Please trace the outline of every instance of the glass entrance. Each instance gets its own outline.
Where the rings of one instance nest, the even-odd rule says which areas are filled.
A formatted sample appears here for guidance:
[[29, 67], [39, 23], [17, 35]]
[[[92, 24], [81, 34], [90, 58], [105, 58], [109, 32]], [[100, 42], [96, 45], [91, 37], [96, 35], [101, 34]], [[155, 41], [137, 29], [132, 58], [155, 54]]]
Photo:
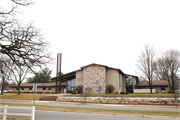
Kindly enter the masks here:
[[76, 83], [76, 79], [70, 79], [72, 80], [68, 80], [67, 83], [67, 93], [70, 93], [75, 91]]

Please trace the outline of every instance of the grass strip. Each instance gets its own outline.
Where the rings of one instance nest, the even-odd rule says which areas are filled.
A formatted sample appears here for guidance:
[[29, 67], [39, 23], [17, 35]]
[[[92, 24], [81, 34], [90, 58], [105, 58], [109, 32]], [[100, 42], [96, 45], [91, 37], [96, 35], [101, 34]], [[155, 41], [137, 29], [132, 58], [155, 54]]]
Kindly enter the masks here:
[[[2, 95], [0, 95], [0, 98], [3, 99], [16, 100], [34, 100], [34, 94], [32, 93], [22, 93], [19, 95], [16, 93], [5, 93]], [[46, 95], [49, 95], [47, 94], [36, 94], [36, 100], [37, 100], [41, 98]]]
[[[172, 98], [177, 97], [175, 98], [179, 97], [179, 94], [175, 94], [165, 93], [166, 94], [158, 93], [151, 94], [143, 93], [144, 94], [136, 93], [128, 93], [130, 94], [126, 94], [126, 98], [127, 97], [174, 97]], [[70, 94], [65, 96], [74, 96], [85, 97], [83, 96], [87, 97], [89, 96], [90, 97], [96, 97], [99, 95], [97, 94]], [[123, 94], [99, 94], [100, 97], [124, 97], [125, 95]]]
[[[87, 113], [106, 114], [121, 115], [125, 115], [142, 116], [146, 115], [153, 116], [162, 116], [175, 117], [179, 117], [179, 112], [163, 111], [151, 111], [135, 110], [122, 110], [108, 109], [92, 108], [86, 108], [72, 107], [68, 107], [54, 106], [38, 105], [36, 105], [36, 110], [50, 110], [54, 111], [69, 112]], [[1, 103], [1, 105], [18, 106], [33, 106], [31, 105], [21, 104], [5, 103]]]
[[[13, 117], [7, 117], [6, 120], [31, 120], [31, 118], [25, 118]], [[0, 117], [0, 120], [4, 118], [2, 117]], [[42, 120], [40, 119], [34, 119], [37, 120]]]

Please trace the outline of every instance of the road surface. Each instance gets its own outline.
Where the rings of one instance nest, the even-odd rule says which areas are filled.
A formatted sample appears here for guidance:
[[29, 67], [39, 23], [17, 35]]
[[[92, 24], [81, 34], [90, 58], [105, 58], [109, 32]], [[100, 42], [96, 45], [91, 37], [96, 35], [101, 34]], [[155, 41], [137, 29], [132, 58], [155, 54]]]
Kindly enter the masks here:
[[[35, 118], [37, 119], [46, 120], [133, 120], [131, 119], [136, 120], [171, 120], [173, 119], [163, 118], [157, 118], [151, 117], [153, 118], [141, 117], [129, 116], [113, 115], [91, 114], [81, 113], [65, 112], [52, 111], [36, 110], [35, 114]], [[7, 111], [10, 113], [29, 113], [32, 111], [26, 110], [15, 110], [11, 109]]]
[[[156, 111], [174, 111], [179, 112], [180, 110], [180, 109], [176, 108], [161, 108], [145, 107], [130, 107], [126, 106], [128, 107], [122, 106], [111, 106], [107, 105], [103, 106], [99, 105], [100, 106], [94, 105], [85, 105], [69, 104], [63, 104], [63, 102], [42, 102], [38, 101], [34, 104], [39, 105], [55, 106], [70, 107], [74, 107], [87, 108], [94, 108], [109, 109], [114, 109], [129, 110], [141, 110]], [[10, 101], [4, 101], [0, 100], [0, 103], [9, 103], [24, 104], [33, 104], [33, 102], [26, 102]]]

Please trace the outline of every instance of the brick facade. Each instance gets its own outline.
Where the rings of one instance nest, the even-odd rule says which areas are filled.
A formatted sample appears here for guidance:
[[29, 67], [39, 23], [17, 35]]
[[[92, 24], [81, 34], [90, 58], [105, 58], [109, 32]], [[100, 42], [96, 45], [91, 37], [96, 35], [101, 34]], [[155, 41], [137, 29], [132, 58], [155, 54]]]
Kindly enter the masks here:
[[89, 65], [91, 66], [87, 66], [83, 68], [83, 93], [97, 93], [97, 89], [101, 90], [100, 91], [100, 93], [105, 93], [106, 91], [106, 68], [104, 66], [96, 65]]

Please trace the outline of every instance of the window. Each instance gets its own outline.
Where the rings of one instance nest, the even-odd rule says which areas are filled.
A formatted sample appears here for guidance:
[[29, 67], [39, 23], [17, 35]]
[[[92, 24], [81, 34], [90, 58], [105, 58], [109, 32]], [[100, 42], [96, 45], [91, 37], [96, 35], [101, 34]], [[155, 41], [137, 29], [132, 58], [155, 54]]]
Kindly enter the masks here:
[[133, 93], [133, 77], [129, 75], [125, 75], [127, 76], [126, 81], [126, 91], [130, 93]]
[[29, 90], [32, 90], [32, 87], [29, 87]]
[[49, 90], [52, 90], [51, 86], [50, 88], [49, 86]]
[[161, 87], [161, 90], [165, 90], [165, 87]]
[[67, 83], [67, 93], [71, 93], [71, 92], [75, 91], [76, 83], [76, 79], [70, 79], [72, 80], [68, 80]]
[[17, 90], [18, 90], [17, 86], [16, 89]]
[[46, 87], [43, 87], [43, 90], [46, 90]]
[[21, 87], [21, 90], [24, 90], [24, 87]]
[[142, 87], [138, 87], [138, 89], [142, 89]]

